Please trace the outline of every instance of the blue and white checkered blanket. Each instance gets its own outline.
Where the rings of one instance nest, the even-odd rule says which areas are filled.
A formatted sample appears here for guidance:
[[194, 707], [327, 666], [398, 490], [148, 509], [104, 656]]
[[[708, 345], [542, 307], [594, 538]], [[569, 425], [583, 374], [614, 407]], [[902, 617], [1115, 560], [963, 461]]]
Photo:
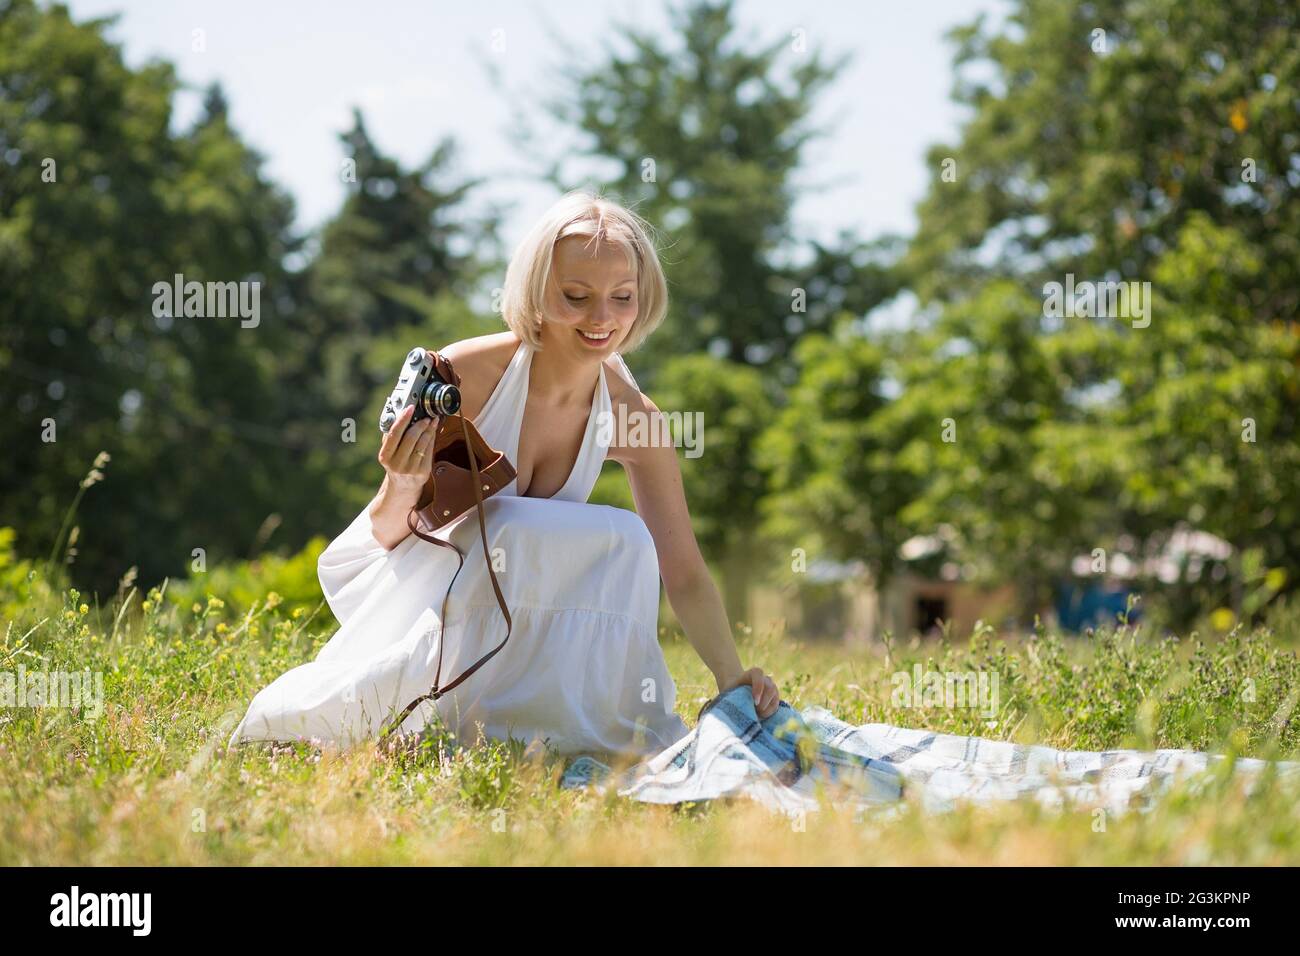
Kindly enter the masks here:
[[[932, 810], [948, 810], [960, 802], [984, 803], [1029, 798], [1051, 806], [1098, 806], [1118, 813], [1162, 792], [1175, 782], [1210, 769], [1227, 758], [1184, 750], [1082, 752], [930, 732], [881, 724], [849, 725], [819, 706], [796, 712], [783, 701], [773, 716], [758, 720], [749, 688], [740, 686], [716, 698], [705, 708], [695, 729], [667, 750], [619, 774], [589, 755], [576, 758], [568, 767], [560, 784], [567, 788], [615, 789], [620, 795], [651, 803], [684, 803], [743, 795], [784, 813], [818, 808], [823, 802], [867, 808], [894, 804], [906, 795]], [[1236, 759], [1232, 771], [1252, 779], [1269, 765], [1259, 759]], [[1279, 774], [1300, 775], [1300, 762], [1273, 764]]]

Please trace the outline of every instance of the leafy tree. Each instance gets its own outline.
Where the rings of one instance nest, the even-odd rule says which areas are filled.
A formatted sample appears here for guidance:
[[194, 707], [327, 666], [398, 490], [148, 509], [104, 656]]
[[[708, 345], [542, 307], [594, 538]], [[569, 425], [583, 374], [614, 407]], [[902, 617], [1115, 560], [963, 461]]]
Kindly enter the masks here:
[[727, 611], [733, 621], [748, 620], [748, 600], [759, 540], [758, 507], [766, 486], [766, 476], [755, 446], [775, 411], [771, 382], [760, 373], [744, 365], [701, 354], [674, 358], [662, 370], [655, 403], [666, 413], [700, 414], [703, 428], [695, 434], [702, 440], [697, 454], [680, 451], [684, 487], [701, 548], [720, 568]]
[[1242, 589], [1248, 555], [1281, 573], [1277, 589], [1292, 588], [1300, 551], [1300, 445], [1295, 440], [1300, 393], [1300, 330], [1294, 322], [1259, 322], [1255, 296], [1265, 268], [1260, 251], [1235, 230], [1214, 225], [1204, 213], [1191, 214], [1174, 247], [1154, 265], [1157, 320], [1141, 334], [1125, 336], [1115, 375], [1120, 389], [1105, 431], [1130, 443], [1129, 454], [1118, 459], [1121, 492], [1117, 501], [1127, 530], [1136, 531], [1140, 545], [1160, 545], [1178, 522], [1217, 535], [1236, 547], [1232, 578], [1215, 583], [1206, 573], [1193, 579], [1200, 589], [1170, 615], [1173, 625], [1189, 625], [1197, 610], [1224, 605], [1249, 612]]
[[[319, 252], [299, 279], [305, 305], [300, 324], [310, 339], [303, 375], [316, 377], [317, 385], [303, 390], [313, 404], [301, 416], [335, 427], [334, 435], [311, 453], [332, 492], [330, 496], [356, 508], [373, 493], [378, 481], [374, 459], [379, 409], [393, 385], [403, 357], [415, 345], [434, 347], [501, 328], [500, 319], [473, 312], [467, 301], [499, 258], [496, 212], [475, 219], [464, 208], [478, 180], [457, 180], [454, 175], [455, 147], [450, 139], [443, 140], [426, 162], [407, 170], [373, 143], [360, 113], [354, 113], [353, 128], [340, 137], [344, 150], [343, 175], [349, 191], [341, 210], [319, 232]], [[355, 421], [354, 441], [339, 441], [339, 423]]]
[[896, 422], [885, 413], [891, 406], [890, 390], [896, 361], [887, 342], [872, 342], [846, 316], [832, 332], [806, 335], [797, 346], [793, 357], [800, 376], [786, 394], [786, 401], [762, 436], [758, 451], [770, 474], [769, 491], [761, 503], [768, 531], [776, 540], [801, 549], [808, 558], [827, 557], [840, 561], [863, 560], [877, 582], [886, 581], [896, 570], [899, 546], [911, 535], [901, 513], [919, 488], [921, 477], [900, 466], [895, 455], [902, 442]]
[[[899, 452], [927, 485], [905, 513], [912, 522], [952, 521], [974, 553], [988, 556], [1035, 601], [1078, 549], [1111, 548], [1129, 536], [1135, 556], [1148, 555], [1183, 524], [1212, 531], [1241, 549], [1259, 549], [1268, 565], [1295, 568], [1300, 559], [1292, 480], [1296, 442], [1297, 256], [1300, 141], [1294, 131], [1294, 102], [1300, 82], [1295, 5], [1271, 2], [1206, 5], [1153, 0], [1067, 4], [1020, 0], [998, 32], [981, 21], [959, 31], [957, 99], [973, 111], [958, 143], [935, 147], [928, 158], [936, 174], [903, 268], [931, 316], [915, 334], [917, 360], [905, 366], [897, 415], [952, 416], [959, 441], [943, 447], [930, 432]], [[1044, 284], [1069, 274], [1078, 282], [1121, 280], [1151, 283], [1150, 325], [1118, 317], [1053, 319], [1044, 308]], [[1246, 418], [1255, 421], [1255, 442], [1241, 440]]]
[[395, 374], [394, 369], [373, 369], [364, 361], [374, 342], [384, 340], [399, 330], [424, 323], [440, 293], [468, 297], [492, 262], [485, 256], [495, 239], [496, 218], [473, 221], [462, 208], [477, 180], [450, 182], [455, 149], [451, 140], [443, 140], [428, 160], [415, 169], [404, 170], [396, 160], [382, 153], [369, 135], [360, 114], [355, 112], [353, 128], [340, 137], [346, 151], [342, 174], [350, 190], [341, 210], [320, 232], [319, 253], [305, 274], [306, 297], [311, 304], [310, 324], [319, 331], [315, 345], [315, 362], [327, 379], [336, 410], [350, 412]]
[[[617, 174], [602, 182], [661, 230], [675, 306], [663, 332], [647, 342], [644, 372], [649, 384], [665, 356], [706, 349], [735, 362], [760, 366], [783, 363], [792, 344], [804, 331], [825, 328], [838, 308], [862, 314], [894, 291], [888, 271], [877, 262], [889, 249], [874, 247], [846, 233], [835, 246], [797, 242], [790, 213], [799, 191], [794, 178], [809, 142], [821, 133], [807, 123], [816, 95], [836, 77], [847, 58], [828, 63], [820, 53], [795, 50], [786, 36], [757, 47], [736, 37], [733, 3], [694, 2], [671, 11], [674, 49], [661, 36], [624, 26], [619, 32], [629, 52], [611, 52], [607, 61], [565, 68], [563, 92], [547, 105], [559, 122], [582, 133], [589, 155], [614, 164]], [[549, 178], [564, 189], [565, 164], [557, 161]]]
[[[171, 105], [177, 82], [170, 66], [156, 62], [134, 72], [102, 34], [108, 20], [74, 24], [65, 8], [14, 0], [0, 17], [0, 366], [0, 439], [7, 448], [0, 469], [5, 518], [16, 526], [24, 550], [38, 554], [51, 547], [79, 480], [101, 449], [113, 453], [106, 480], [82, 502], [78, 574], [103, 587], [136, 562], [145, 581], [182, 567], [196, 547], [212, 553], [246, 550], [268, 515], [276, 476], [292, 472], [293, 453], [276, 429], [263, 425], [281, 418], [274, 361], [287, 337], [282, 318], [280, 259], [293, 247], [290, 200], [260, 175], [260, 160], [230, 131], [217, 94], [209, 96], [210, 109], [192, 129], [173, 134]], [[181, 273], [186, 280], [257, 283], [265, 292], [257, 325], [244, 328], [240, 318], [157, 316], [155, 285]]]
[[[1265, 251], [1275, 269], [1256, 278], [1252, 298], [1262, 318], [1293, 315], [1300, 300], [1300, 214], [1294, 98], [1300, 83], [1300, 58], [1294, 43], [1300, 12], [1287, 0], [1232, 0], [1214, 5], [1162, 0], [1099, 0], [1087, 3], [1017, 0], [1000, 32], [989, 28], [984, 17], [953, 33], [958, 45], [955, 99], [973, 112], [957, 143], [932, 148], [927, 159], [936, 179], [919, 209], [920, 226], [908, 253], [909, 278], [924, 301], [962, 294], [989, 276], [1021, 275], [1037, 287], [1069, 267], [1080, 279], [1107, 274], [1149, 278], [1154, 261], [1170, 248], [1193, 211], [1203, 211], [1218, 225], [1239, 230], [1246, 242]], [[944, 159], [953, 159], [954, 182], [943, 177]]]
[[[321, 529], [320, 521], [373, 489], [372, 430], [379, 389], [390, 385], [400, 357], [414, 342], [438, 344], [491, 326], [466, 306], [494, 221], [472, 222], [457, 209], [471, 183], [441, 187], [453, 148], [445, 141], [423, 167], [407, 172], [374, 148], [359, 117], [345, 139], [357, 182], [341, 214], [323, 230], [318, 253], [303, 272], [286, 268], [309, 251], [292, 229], [293, 203], [262, 174], [262, 159], [238, 138], [220, 87], [206, 90], [203, 114], [191, 128], [175, 132], [171, 101], [179, 83], [165, 62], [132, 71], [103, 33], [110, 20], [74, 23], [65, 7], [13, 0], [0, 13], [0, 391], [0, 438], [8, 448], [0, 468], [5, 517], [27, 553], [46, 554], [59, 542], [65, 512], [93, 458], [108, 450], [106, 477], [80, 499], [77, 580], [105, 590], [133, 563], [143, 584], [190, 568], [196, 548], [209, 563], [229, 555], [248, 556], [271, 544], [298, 545]], [[258, 302], [257, 316], [193, 316], [158, 300], [157, 284], [171, 284], [178, 273], [185, 282], [237, 283]]]
[[876, 427], [893, 438], [894, 464], [909, 477], [913, 496], [900, 509], [900, 519], [916, 533], [931, 533], [944, 524], [958, 532], [953, 551], [973, 577], [989, 581], [1015, 581], [1029, 610], [1041, 606], [1077, 552], [1090, 549], [1115, 530], [1116, 460], [1129, 452], [1103, 428], [1103, 412], [1092, 398], [1072, 392], [1070, 369], [1079, 352], [1099, 352], [1105, 348], [1096, 329], [1081, 328], [1077, 338], [1042, 335], [1041, 302], [1016, 281], [987, 281], [972, 298], [951, 304], [932, 326], [909, 335], [898, 368], [900, 396], [880, 413]]

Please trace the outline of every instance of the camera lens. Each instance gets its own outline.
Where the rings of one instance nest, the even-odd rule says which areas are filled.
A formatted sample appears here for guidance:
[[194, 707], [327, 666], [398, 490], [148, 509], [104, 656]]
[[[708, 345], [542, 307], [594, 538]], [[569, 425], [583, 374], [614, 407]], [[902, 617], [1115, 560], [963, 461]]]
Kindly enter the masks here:
[[425, 412], [430, 416], [447, 416], [456, 414], [461, 406], [461, 398], [459, 390], [456, 386], [443, 383], [429, 383], [424, 389], [421, 401]]

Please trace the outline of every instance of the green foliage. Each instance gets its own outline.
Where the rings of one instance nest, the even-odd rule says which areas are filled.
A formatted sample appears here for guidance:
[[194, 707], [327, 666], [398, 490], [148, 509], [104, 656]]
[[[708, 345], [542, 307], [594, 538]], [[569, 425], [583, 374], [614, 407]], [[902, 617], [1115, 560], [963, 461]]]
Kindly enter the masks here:
[[761, 503], [769, 532], [776, 538], [813, 556], [824, 550], [837, 561], [864, 561], [879, 581], [894, 573], [899, 547], [910, 534], [899, 515], [919, 485], [918, 478], [899, 466], [896, 452], [904, 437], [895, 431], [886, 392], [890, 358], [884, 346], [872, 343], [843, 321], [832, 334], [806, 335], [793, 353], [798, 379], [785, 395], [785, 403], [762, 436], [759, 447], [760, 460], [771, 464], [770, 492]]
[[[1220, 536], [1242, 553], [1258, 549], [1269, 568], [1294, 566], [1300, 451], [1294, 441], [1297, 340], [1293, 325], [1257, 321], [1248, 304], [1258, 261], [1240, 235], [1193, 214], [1170, 250], [1154, 263], [1151, 326], [1135, 329], [1115, 320], [1046, 319], [1033, 295], [1012, 280], [991, 281], [944, 309], [932, 328], [912, 334], [901, 374], [902, 395], [877, 416], [879, 426], [899, 436], [898, 461], [922, 491], [900, 511], [903, 521], [921, 533], [945, 522], [960, 531], [965, 559], [984, 568], [987, 578], [1016, 578], [1030, 606], [1045, 599], [1052, 583], [1069, 574], [1070, 558], [1097, 548], [1128, 557], [1139, 567], [1181, 528], [1195, 528]], [[1231, 578], [1216, 586], [1192, 568], [1191, 586], [1170, 591], [1163, 610], [1171, 625], [1185, 628], [1201, 610], [1227, 603], [1240, 609], [1239, 567]], [[952, 421], [956, 440], [942, 440], [942, 421]], [[1153, 577], [1144, 583], [1158, 591], [1168, 585]]]
[[[426, 162], [409, 171], [377, 148], [357, 111], [351, 129], [340, 137], [346, 153], [345, 181], [349, 190], [340, 213], [321, 230], [319, 252], [303, 275], [311, 311], [307, 318], [312, 330], [311, 363], [322, 374], [331, 409], [341, 415], [352, 414], [385, 383], [390, 390], [399, 358], [414, 344], [396, 336], [420, 330], [434, 335], [423, 343], [436, 348], [465, 335], [491, 330], [471, 320], [460, 298], [470, 294], [487, 266], [478, 250], [495, 241], [496, 220], [471, 221], [461, 208], [479, 180], [451, 181], [456, 147], [445, 138]], [[378, 367], [367, 359], [376, 342], [397, 358]]]
[[[958, 31], [956, 98], [972, 110], [958, 143], [934, 147], [927, 160], [935, 175], [901, 271], [926, 308], [899, 347], [898, 398], [873, 413], [863, 433], [892, 435], [897, 458], [864, 472], [857, 460], [822, 469], [818, 479], [829, 489], [880, 479], [910, 497], [886, 510], [916, 534], [955, 528], [962, 559], [987, 578], [1016, 581], [1028, 608], [1040, 607], [1077, 555], [1100, 547], [1141, 567], [1182, 529], [1208, 531], [1280, 572], [1300, 564], [1296, 399], [1300, 394], [1300, 327], [1296, 324], [1297, 248], [1294, 99], [1300, 76], [1294, 7], [1283, 3], [1186, 4], [1163, 0], [1069, 4], [1021, 0], [997, 32], [982, 21]], [[1044, 284], [1068, 275], [1079, 281], [1119, 280], [1151, 283], [1150, 324], [1141, 328], [1120, 317], [1051, 319], [1044, 308]], [[1159, 610], [1180, 629], [1221, 601], [1242, 612], [1243, 576], [1238, 560], [1229, 579], [1215, 584], [1191, 566]], [[1138, 584], [1159, 591], [1168, 584], [1149, 575]], [[876, 359], [863, 356], [861, 375], [873, 375]], [[949, 158], [957, 178], [941, 176]]]
[[[1154, 261], [1174, 244], [1192, 212], [1202, 210], [1221, 226], [1239, 231], [1248, 246], [1266, 251], [1271, 273], [1260, 278], [1251, 296], [1269, 319], [1295, 311], [1300, 263], [1300, 204], [1296, 204], [1294, 97], [1300, 82], [1300, 56], [1296, 52], [1297, 9], [1286, 0], [1237, 0], [1215, 4], [1160, 0], [1102, 0], [1090, 3], [1017, 0], [1004, 27], [995, 31], [984, 18], [953, 33], [958, 49], [954, 98], [972, 111], [957, 143], [935, 145], [926, 160], [936, 179], [920, 208], [920, 227], [908, 253], [909, 279], [925, 300], [963, 295], [989, 277], [1022, 274], [1033, 288], [1059, 275], [1067, 261], [1081, 278], [1115, 271], [1127, 278], [1150, 276]], [[941, 181], [942, 160], [955, 159], [956, 182]], [[1252, 160], [1256, 181], [1245, 181], [1246, 159]]]
[[207, 598], [211, 595], [222, 595], [233, 611], [242, 612], [251, 609], [259, 600], [273, 594], [273, 606], [283, 605], [291, 611], [302, 608], [312, 611], [322, 606], [324, 597], [319, 584], [317, 565], [320, 554], [328, 544], [327, 538], [319, 536], [310, 540], [302, 550], [287, 556], [265, 554], [253, 560], [221, 564], [204, 573], [193, 574], [184, 580], [171, 583], [167, 591], [167, 598], [183, 609]]
[[[445, 140], [419, 169], [403, 170], [370, 141], [360, 115], [342, 140], [357, 175], [343, 210], [322, 232], [315, 255], [292, 228], [293, 202], [262, 171], [263, 161], [232, 129], [220, 87], [208, 89], [203, 113], [188, 129], [175, 129], [172, 101], [179, 85], [172, 66], [157, 61], [134, 71], [106, 36], [107, 20], [74, 23], [65, 7], [13, 0], [0, 18], [0, 406], [0, 443], [0, 500], [26, 554], [61, 549], [60, 534], [79, 537], [71, 573], [82, 584], [107, 593], [130, 566], [150, 584], [183, 569], [199, 547], [213, 560], [254, 555], [269, 543], [293, 549], [328, 527], [376, 486], [376, 391], [395, 374], [396, 360], [374, 361], [375, 342], [404, 353], [415, 341], [437, 345], [496, 324], [473, 315], [464, 302], [484, 269], [478, 250], [490, 251], [495, 221], [471, 222], [458, 209], [474, 182], [449, 183], [453, 146]], [[245, 328], [244, 317], [157, 316], [155, 284], [189, 281], [256, 283], [259, 316]], [[81, 502], [75, 528], [61, 528], [66, 501], [95, 454], [107, 450], [114, 460], [104, 483]]]
[[46, 579], [39, 575], [37, 566], [33, 561], [19, 557], [16, 551], [16, 531], [12, 528], [0, 526], [0, 593], [5, 599], [0, 605], [0, 621], [13, 621], [19, 619], [29, 604], [42, 602], [49, 599], [48, 593], [43, 593], [43, 587], [48, 587]]
[[1131, 515], [1130, 523], [1139, 533], [1154, 534], [1178, 520], [1187, 520], [1232, 542], [1239, 550], [1262, 549], [1268, 563], [1294, 567], [1300, 552], [1294, 531], [1300, 524], [1300, 446], [1296, 443], [1300, 385], [1300, 326], [1257, 313], [1252, 304], [1263, 270], [1263, 250], [1250, 245], [1239, 231], [1213, 225], [1205, 214], [1191, 214], [1174, 247], [1154, 266], [1157, 318], [1149, 329], [1123, 337], [1114, 368], [1120, 389], [1110, 424], [1113, 435], [1130, 436], [1132, 454], [1124, 462], [1120, 503]]
[[772, 376], [738, 363], [703, 355], [686, 355], [671, 360], [663, 367], [656, 392], [658, 408], [666, 412], [702, 416], [702, 428], [695, 437], [702, 444], [694, 451], [684, 448], [679, 451], [684, 486], [695, 532], [704, 552], [722, 564], [724, 593], [732, 621], [748, 620], [747, 587], [752, 576], [759, 530], [754, 519], [766, 490], [766, 470], [756, 445], [775, 412]]
[[156, 319], [153, 286], [183, 272], [187, 280], [256, 281], [277, 289], [284, 275], [276, 263], [295, 246], [287, 231], [293, 208], [284, 193], [261, 177], [260, 160], [232, 134], [216, 99], [190, 129], [172, 132], [172, 97], [178, 85], [171, 67], [157, 62], [133, 72], [103, 36], [104, 23], [73, 24], [63, 6], [41, 10], [27, 0], [16, 0], [0, 20], [0, 141], [8, 156], [0, 168], [0, 325], [0, 404], [5, 410], [0, 438], [8, 450], [0, 466], [0, 492], [7, 505], [24, 500], [11, 514], [25, 548], [48, 549], [55, 539], [67, 494], [96, 453], [107, 448], [115, 457], [110, 482], [85, 501], [78, 575], [103, 587], [134, 563], [146, 577], [157, 577], [197, 544], [215, 551], [246, 548], [248, 527], [260, 523], [255, 476], [288, 472], [293, 452], [263, 422], [283, 417], [272, 359], [284, 344], [281, 300], [264, 295], [258, 328], [241, 328], [239, 319]]

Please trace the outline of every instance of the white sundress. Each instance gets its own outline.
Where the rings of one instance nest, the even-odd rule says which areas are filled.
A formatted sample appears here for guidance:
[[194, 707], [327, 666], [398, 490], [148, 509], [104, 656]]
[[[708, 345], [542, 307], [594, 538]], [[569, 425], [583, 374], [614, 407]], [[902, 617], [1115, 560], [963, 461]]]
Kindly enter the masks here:
[[[659, 570], [654, 542], [642, 518], [629, 510], [586, 503], [608, 452], [599, 425], [612, 410], [603, 364], [581, 449], [565, 485], [549, 499], [519, 497], [517, 479], [484, 503], [488, 542], [514, 625], [506, 648], [438, 702], [424, 701], [401, 725], [405, 732], [419, 731], [437, 715], [460, 743], [471, 744], [480, 737], [541, 741], [556, 752], [657, 753], [686, 735], [687, 727], [673, 711], [676, 690], [658, 643]], [[456, 545], [466, 559], [449, 597], [446, 622], [439, 621], [442, 599], [458, 561], [451, 551], [410, 535], [389, 552], [374, 537], [367, 506], [320, 556], [318, 570], [323, 592], [341, 626], [314, 661], [286, 672], [257, 694], [229, 742], [305, 739], [347, 745], [375, 738], [386, 722], [431, 688], [440, 641], [447, 640], [441, 675], [445, 684], [498, 644], [506, 630], [487, 572], [475, 509], [433, 534]], [[475, 422], [485, 440], [516, 464], [533, 350], [522, 342]]]

